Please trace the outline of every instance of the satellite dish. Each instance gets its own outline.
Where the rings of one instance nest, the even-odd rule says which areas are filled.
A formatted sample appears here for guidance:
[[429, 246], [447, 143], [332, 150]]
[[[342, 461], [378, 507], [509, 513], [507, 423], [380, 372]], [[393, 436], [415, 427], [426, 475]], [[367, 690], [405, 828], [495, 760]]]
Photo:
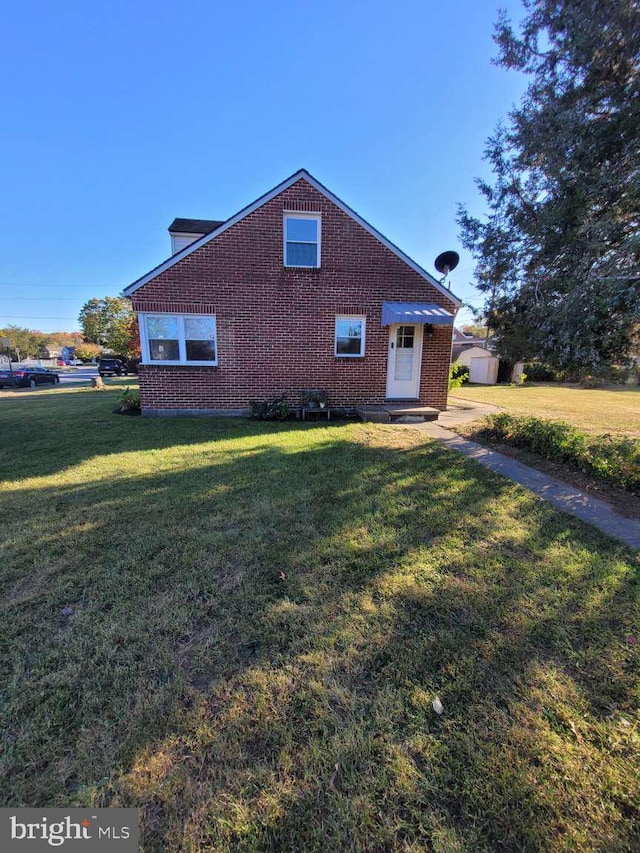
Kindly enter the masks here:
[[444, 275], [445, 277], [459, 264], [459, 256], [457, 252], [453, 251], [445, 251], [437, 256], [434, 265], [437, 271]]

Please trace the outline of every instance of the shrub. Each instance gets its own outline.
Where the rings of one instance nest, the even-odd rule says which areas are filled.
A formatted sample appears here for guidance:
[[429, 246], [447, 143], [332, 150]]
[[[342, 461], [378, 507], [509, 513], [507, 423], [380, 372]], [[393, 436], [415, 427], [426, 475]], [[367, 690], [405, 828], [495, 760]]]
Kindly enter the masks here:
[[609, 378], [612, 383], [621, 384], [640, 384], [640, 374], [637, 366], [630, 367], [618, 366], [614, 366], [610, 368], [610, 373]]
[[290, 413], [288, 404], [284, 395], [270, 400], [259, 401], [254, 400], [250, 401], [251, 411], [251, 418], [261, 420], [286, 420]]
[[586, 389], [599, 389], [604, 387], [606, 383], [605, 377], [601, 376], [586, 375], [581, 378], [580, 383], [581, 386]]
[[119, 397], [120, 407], [122, 411], [139, 411], [141, 407], [139, 393], [136, 391], [132, 390], [128, 387], [125, 387]]
[[640, 492], [640, 441], [608, 435], [591, 436], [564, 422], [512, 415], [502, 412], [488, 417], [478, 435], [524, 448], [552, 460], [569, 464], [602, 480], [635, 492]]
[[458, 363], [454, 363], [450, 365], [449, 378], [449, 390], [461, 387], [469, 378], [469, 367]]
[[527, 381], [549, 382], [550, 381], [560, 381], [564, 378], [562, 374], [548, 365], [538, 362], [533, 362], [524, 364], [524, 370]]

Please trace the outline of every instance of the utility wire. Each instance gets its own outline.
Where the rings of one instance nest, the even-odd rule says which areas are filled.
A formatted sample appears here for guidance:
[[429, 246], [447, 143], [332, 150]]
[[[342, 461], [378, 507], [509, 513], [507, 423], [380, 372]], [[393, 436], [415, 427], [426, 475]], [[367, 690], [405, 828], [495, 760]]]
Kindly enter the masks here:
[[4, 315], [0, 314], [0, 319], [7, 319], [12, 320], [12, 319], [35, 320], [72, 320], [76, 322], [78, 321], [78, 317], [49, 317], [25, 315]]
[[62, 284], [58, 285], [54, 284], [39, 284], [27, 283], [25, 284], [17, 282], [6, 282], [0, 281], [0, 287], [38, 288], [73, 289], [90, 289], [92, 285], [74, 285]]
[[34, 302], [38, 303], [49, 302], [54, 302], [59, 303], [63, 301], [77, 300], [78, 298], [71, 295], [66, 299], [63, 300], [62, 295], [55, 297], [25, 297], [19, 296], [10, 297], [4, 296], [0, 298], [4, 303], [9, 302], [15, 302], [19, 300], [20, 303], [25, 302]]
[[[27, 287], [50, 288], [53, 290], [87, 290], [96, 289], [90, 284], [23, 284], [17, 281], [0, 281], [0, 287]], [[106, 289], [113, 290], [122, 291], [122, 287], [112, 287]]]

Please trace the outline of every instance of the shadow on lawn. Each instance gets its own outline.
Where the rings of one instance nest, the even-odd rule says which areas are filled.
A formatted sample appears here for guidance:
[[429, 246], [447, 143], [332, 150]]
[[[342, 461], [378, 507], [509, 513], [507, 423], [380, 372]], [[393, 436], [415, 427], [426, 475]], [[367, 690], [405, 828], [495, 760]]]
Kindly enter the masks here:
[[[636, 608], [636, 581], [628, 551], [612, 546], [604, 553], [599, 535], [432, 444], [407, 449], [372, 447], [314, 427], [309, 450], [269, 446], [264, 426], [243, 422], [238, 435], [255, 435], [256, 443], [201, 466], [138, 477], [16, 492], [14, 519], [7, 524], [3, 561], [7, 568], [3, 624], [12, 626], [2, 653], [14, 691], [7, 708], [8, 745], [2, 799], [13, 805], [84, 803], [140, 807], [146, 849], [463, 850], [632, 849], [639, 838], [631, 779], [620, 781], [620, 767], [631, 761], [628, 737], [617, 717], [633, 713], [633, 649], [623, 645]], [[21, 529], [54, 499], [60, 515], [22, 539]], [[187, 421], [179, 423], [176, 444], [196, 439]], [[68, 511], [80, 505], [94, 507], [91, 517], [72, 519]], [[446, 709], [440, 718], [430, 702], [437, 692]], [[74, 616], [60, 614], [71, 603]]]
[[[124, 386], [110, 386], [106, 391], [98, 392], [87, 389], [80, 392], [55, 391], [43, 397], [19, 400], [19, 405], [0, 405], [2, 438], [0, 453], [0, 482], [20, 481], [26, 478], [52, 475], [97, 457], [120, 453], [163, 449], [225, 439], [264, 434], [265, 424], [243, 418], [195, 418], [191, 417], [131, 418], [112, 414]], [[268, 425], [273, 433], [314, 428], [311, 424], [288, 421]], [[32, 450], [21, 453], [26, 437]], [[333, 422], [331, 426], [339, 426], [341, 422]]]

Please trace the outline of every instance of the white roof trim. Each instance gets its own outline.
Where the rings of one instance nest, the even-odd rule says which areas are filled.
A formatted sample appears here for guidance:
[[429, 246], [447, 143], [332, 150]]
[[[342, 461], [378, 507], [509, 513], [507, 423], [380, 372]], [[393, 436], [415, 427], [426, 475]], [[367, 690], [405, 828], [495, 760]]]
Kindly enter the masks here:
[[304, 169], [301, 169], [226, 221], [216, 230], [203, 236], [172, 256], [124, 289], [124, 294], [128, 296], [199, 248], [218, 236], [300, 180], [304, 179], [319, 192], [356, 222], [435, 288], [458, 306], [462, 305], [462, 301], [388, 239], [326, 188]]

